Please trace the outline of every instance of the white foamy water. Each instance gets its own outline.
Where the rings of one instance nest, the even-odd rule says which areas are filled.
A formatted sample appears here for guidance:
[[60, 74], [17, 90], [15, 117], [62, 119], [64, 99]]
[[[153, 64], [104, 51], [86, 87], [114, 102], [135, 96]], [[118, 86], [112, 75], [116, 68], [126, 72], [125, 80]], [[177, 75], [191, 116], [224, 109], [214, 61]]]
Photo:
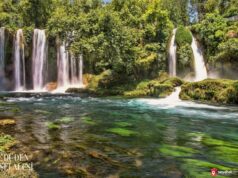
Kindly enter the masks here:
[[192, 44], [191, 46], [193, 51], [194, 59], [195, 75], [195, 81], [200, 81], [206, 79], [208, 76], [207, 71], [204, 60], [203, 55], [201, 50], [198, 46], [198, 44], [195, 38], [193, 36], [192, 38]]

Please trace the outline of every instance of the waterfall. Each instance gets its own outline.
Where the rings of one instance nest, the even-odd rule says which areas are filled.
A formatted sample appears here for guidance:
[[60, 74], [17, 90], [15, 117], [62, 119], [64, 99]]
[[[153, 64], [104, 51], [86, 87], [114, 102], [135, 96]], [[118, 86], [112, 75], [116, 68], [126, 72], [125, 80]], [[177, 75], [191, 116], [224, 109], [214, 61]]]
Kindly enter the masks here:
[[191, 46], [193, 51], [194, 59], [195, 75], [195, 81], [199, 81], [203, 80], [207, 78], [207, 71], [204, 60], [203, 55], [201, 50], [198, 46], [198, 44], [195, 38], [193, 37], [192, 41], [192, 45]]
[[66, 86], [70, 84], [69, 71], [69, 55], [67, 51], [66, 52], [66, 47], [65, 42], [64, 44], [58, 47], [57, 55], [57, 59], [58, 75], [58, 87], [62, 87]]
[[176, 76], [176, 52], [177, 46], [175, 41], [175, 37], [177, 29], [174, 29], [173, 31], [171, 40], [169, 50], [169, 75], [172, 76]]
[[47, 48], [45, 31], [43, 30], [35, 29], [34, 31], [33, 42], [33, 46], [32, 65], [33, 83], [33, 90], [38, 91], [42, 91], [44, 87], [44, 84], [47, 72], [47, 58], [46, 60], [47, 52]]
[[5, 70], [4, 72], [5, 66], [5, 60], [4, 62], [5, 58], [5, 29], [6, 28], [2, 27], [0, 29], [0, 89], [4, 88], [3, 84], [4, 86], [5, 74]]
[[58, 73], [57, 86], [57, 90], [55, 91], [64, 92], [69, 88], [72, 87], [76, 87], [78, 88], [83, 86], [83, 60], [81, 55], [79, 58], [80, 59], [76, 59], [74, 55], [70, 53], [67, 49], [67, 43], [63, 42], [63, 44], [58, 47], [57, 54], [57, 61]]
[[83, 57], [84, 56], [80, 55], [79, 68], [79, 83], [82, 87], [83, 85]]
[[25, 66], [24, 51], [23, 34], [23, 33], [22, 29], [18, 29], [16, 34], [14, 42], [14, 72], [15, 86], [15, 90], [18, 91], [23, 91], [25, 88]]

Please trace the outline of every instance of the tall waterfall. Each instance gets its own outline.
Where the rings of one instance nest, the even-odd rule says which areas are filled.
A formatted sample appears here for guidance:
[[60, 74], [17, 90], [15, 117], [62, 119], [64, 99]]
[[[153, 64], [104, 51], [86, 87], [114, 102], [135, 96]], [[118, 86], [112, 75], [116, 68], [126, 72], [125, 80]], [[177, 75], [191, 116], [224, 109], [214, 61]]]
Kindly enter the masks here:
[[44, 87], [44, 84], [47, 72], [47, 45], [45, 31], [43, 30], [35, 29], [34, 31], [33, 42], [33, 46], [32, 65], [33, 83], [33, 90], [38, 91], [42, 91]]
[[5, 29], [6, 28], [2, 27], [0, 29], [0, 89], [4, 88], [5, 72], [4, 70], [5, 66], [5, 60], [4, 62], [5, 58]]
[[176, 76], [176, 52], [177, 46], [175, 41], [175, 37], [177, 29], [174, 29], [173, 32], [170, 44], [169, 51], [169, 75], [172, 76]]
[[26, 85], [25, 76], [25, 66], [24, 49], [23, 37], [23, 33], [22, 29], [18, 29], [16, 34], [14, 42], [14, 72], [15, 86], [15, 90], [17, 91], [21, 91], [25, 90], [25, 83]]
[[79, 68], [79, 83], [82, 87], [83, 85], [83, 57], [84, 56], [80, 55]]
[[57, 56], [58, 76], [57, 87], [57, 91], [63, 92], [67, 89], [71, 87], [76, 87], [78, 88], [83, 86], [83, 60], [81, 55], [79, 58], [80, 59], [76, 59], [74, 55], [69, 52], [66, 48], [67, 44], [64, 42], [63, 44], [58, 47]]
[[65, 43], [63, 45], [59, 46], [57, 53], [57, 58], [58, 74], [58, 87], [60, 88], [66, 86], [70, 84], [69, 71], [69, 55], [67, 51], [66, 52], [66, 48]]
[[191, 46], [193, 51], [194, 59], [195, 75], [195, 81], [200, 81], [206, 79], [208, 75], [207, 76], [207, 71], [204, 60], [203, 55], [201, 50], [198, 46], [198, 44], [195, 38], [193, 37], [192, 41], [192, 45]]

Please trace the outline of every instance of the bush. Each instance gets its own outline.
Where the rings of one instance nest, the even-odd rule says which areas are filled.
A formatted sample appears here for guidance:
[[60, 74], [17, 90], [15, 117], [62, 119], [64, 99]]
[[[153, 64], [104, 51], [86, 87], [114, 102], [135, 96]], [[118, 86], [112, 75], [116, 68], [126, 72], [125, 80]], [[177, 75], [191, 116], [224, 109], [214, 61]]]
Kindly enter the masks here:
[[176, 33], [176, 37], [175, 39], [178, 46], [180, 47], [187, 44], [190, 45], [191, 45], [192, 41], [192, 35], [190, 31], [186, 28], [182, 26], [181, 26], [179, 27], [178, 28]]

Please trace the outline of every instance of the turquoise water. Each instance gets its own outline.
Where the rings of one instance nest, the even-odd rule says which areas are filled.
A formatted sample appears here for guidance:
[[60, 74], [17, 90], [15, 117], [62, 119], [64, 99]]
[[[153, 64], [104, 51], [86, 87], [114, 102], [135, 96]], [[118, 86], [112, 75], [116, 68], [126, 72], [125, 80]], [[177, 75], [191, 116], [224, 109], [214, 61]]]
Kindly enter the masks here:
[[[6, 97], [7, 106], [1, 106], [1, 117], [12, 117], [16, 120], [17, 124], [14, 130], [7, 131], [21, 141], [23, 145], [26, 145], [31, 153], [35, 155], [34, 166], [40, 177], [68, 177], [69, 175], [73, 177], [131, 177], [139, 177], [143, 178], [148, 177], [210, 177], [210, 169], [214, 167], [220, 170], [230, 170], [238, 168], [238, 107], [224, 106], [220, 107], [179, 101], [166, 103], [164, 100], [154, 99], [121, 99], [99, 98], [82, 98], [75, 96], [49, 96], [41, 97], [32, 95], [31, 97]], [[11, 108], [18, 108], [17, 111], [12, 112]]]

